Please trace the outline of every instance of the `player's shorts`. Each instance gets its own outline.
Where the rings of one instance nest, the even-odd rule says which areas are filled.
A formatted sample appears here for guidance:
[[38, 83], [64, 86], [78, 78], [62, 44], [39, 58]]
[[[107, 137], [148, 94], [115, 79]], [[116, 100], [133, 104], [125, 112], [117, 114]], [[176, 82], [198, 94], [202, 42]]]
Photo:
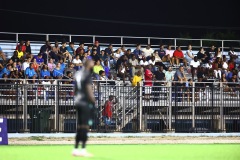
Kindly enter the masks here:
[[75, 104], [77, 105], [76, 110], [77, 108], [77, 115], [78, 125], [87, 125], [91, 126], [93, 122], [93, 120], [95, 109], [93, 108], [95, 108], [93, 104], [83, 105], [79, 105]]

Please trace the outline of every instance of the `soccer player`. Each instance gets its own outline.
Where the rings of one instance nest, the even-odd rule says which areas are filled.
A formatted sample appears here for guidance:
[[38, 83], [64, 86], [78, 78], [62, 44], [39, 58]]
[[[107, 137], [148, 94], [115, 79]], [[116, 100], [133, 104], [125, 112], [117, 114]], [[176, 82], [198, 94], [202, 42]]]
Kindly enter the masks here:
[[[89, 128], [92, 124], [93, 122], [92, 118], [94, 114], [94, 107], [95, 99], [92, 88], [92, 83], [91, 72], [94, 65], [94, 64], [93, 60], [86, 60], [84, 64], [83, 68], [79, 71], [75, 73], [75, 85], [74, 89], [75, 95], [75, 105], [77, 112], [77, 130], [75, 140], [75, 147], [73, 151], [72, 150], [72, 155], [75, 156], [90, 157], [93, 155], [86, 151], [86, 144], [88, 137], [87, 133], [88, 135]], [[80, 141], [82, 143], [81, 150], [78, 150], [79, 145]]]

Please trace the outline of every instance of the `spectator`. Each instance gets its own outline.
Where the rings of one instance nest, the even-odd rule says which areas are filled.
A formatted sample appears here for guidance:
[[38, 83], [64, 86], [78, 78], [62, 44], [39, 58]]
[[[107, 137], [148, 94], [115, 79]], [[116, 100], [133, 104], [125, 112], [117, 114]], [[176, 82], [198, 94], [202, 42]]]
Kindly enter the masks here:
[[49, 69], [48, 71], [48, 66], [44, 64], [42, 67], [41, 71], [40, 72], [40, 78], [50, 77], [51, 75]]
[[100, 60], [97, 60], [95, 63], [94, 67], [93, 68], [93, 73], [95, 74], [97, 79], [99, 79], [99, 72], [100, 70], [104, 70], [101, 64], [100, 65]]
[[185, 58], [184, 59], [184, 55], [182, 51], [180, 45], [179, 47], [178, 45], [177, 50], [174, 51], [173, 56], [175, 61], [178, 66], [180, 62], [181, 63], [184, 63], [184, 66], [187, 67], [187, 62]]
[[108, 65], [108, 60], [105, 60], [104, 63], [103, 68], [107, 77], [109, 77], [110, 73], [110, 69]]
[[26, 40], [25, 44], [26, 48], [26, 52], [24, 53], [26, 53], [26, 57], [25, 58], [31, 57], [32, 58], [33, 58], [31, 50], [30, 40]]
[[197, 58], [200, 62], [202, 64], [206, 64], [210, 61], [209, 60], [206, 54], [205, 53], [204, 48], [202, 47], [200, 47], [199, 52], [197, 54]]
[[216, 59], [216, 57], [219, 57], [222, 61], [223, 55], [221, 49], [221, 47], [217, 47], [217, 52], [216, 50], [214, 58]]
[[37, 63], [38, 63], [39, 66], [42, 66], [44, 63], [44, 59], [42, 58], [42, 54], [40, 53], [39, 52], [37, 56], [34, 56], [34, 58], [35, 58]]
[[108, 79], [105, 74], [105, 71], [101, 70], [99, 72], [99, 80], [106, 80], [104, 81], [108, 80]]
[[54, 68], [53, 73], [53, 78], [58, 79], [62, 79], [63, 75], [63, 71], [65, 70], [62, 70], [61, 65], [61, 64], [59, 61], [56, 66], [56, 68]]
[[146, 59], [145, 56], [142, 56], [142, 60], [140, 62], [141, 67], [143, 67], [143, 68], [148, 65], [149, 65], [149, 63]]
[[76, 70], [75, 68], [74, 70], [74, 64], [71, 62], [70, 61], [68, 68], [66, 68], [64, 74], [67, 75], [67, 72], [71, 72], [73, 76], [74, 74], [75, 76]]
[[99, 60], [100, 60], [98, 53], [97, 55], [97, 51], [98, 50], [94, 49], [92, 51], [91, 57], [95, 62]]
[[2, 63], [6, 61], [6, 57], [4, 52], [3, 51], [1, 47], [0, 48], [0, 63]]
[[222, 63], [219, 57], [218, 56], [213, 64], [213, 69], [215, 77], [216, 78], [220, 80], [221, 78]]
[[45, 41], [45, 44], [41, 46], [40, 51], [40, 53], [46, 53], [51, 50], [52, 50], [52, 45], [51, 47], [50, 41], [46, 40], [48, 41]]
[[133, 76], [132, 85], [133, 87], [140, 86], [140, 82], [142, 81], [142, 73], [139, 69], [136, 74]]
[[105, 48], [105, 53], [108, 55], [112, 55], [114, 51], [113, 52], [113, 48], [112, 44], [109, 44], [107, 48]]
[[234, 47], [230, 47], [228, 54], [230, 57], [230, 58], [234, 59], [234, 60], [238, 58], [237, 54], [234, 50]]
[[222, 72], [226, 74], [227, 77], [228, 71], [228, 65], [227, 61], [226, 56], [223, 56], [222, 68]]
[[131, 49], [127, 49], [126, 53], [125, 54], [128, 59], [130, 59], [131, 58], [133, 54], [132, 55]]
[[187, 81], [187, 79], [184, 73], [184, 69], [183, 66], [180, 66], [178, 70], [175, 72], [174, 77], [174, 81], [177, 81], [182, 83]]
[[60, 67], [60, 68], [64, 74], [64, 72], [66, 67], [66, 65], [63, 60], [64, 59], [59, 59]]
[[215, 46], [213, 45], [212, 44], [210, 48], [206, 53], [208, 61], [209, 60], [213, 61], [213, 59], [216, 54], [215, 50]]
[[39, 73], [39, 64], [37, 63], [35, 58], [34, 57], [32, 61], [33, 67], [33, 68], [38, 75]]
[[73, 59], [72, 63], [74, 64], [74, 67], [77, 71], [80, 70], [83, 65], [81, 60], [80, 59], [79, 55], [75, 55], [77, 56]]
[[145, 70], [144, 76], [145, 82], [144, 97], [148, 102], [150, 99], [151, 92], [153, 83], [152, 81], [153, 79], [153, 73], [151, 71], [151, 65], [146, 65]]
[[5, 67], [0, 63], [0, 77], [4, 77], [3, 76], [5, 73], [8, 77], [9, 76], [12, 69], [12, 65], [10, 65], [10, 64]]
[[20, 40], [18, 45], [16, 46], [16, 50], [22, 52], [23, 52], [24, 55], [26, 51], [26, 46], [24, 45], [24, 41], [22, 40]]
[[56, 66], [55, 63], [54, 63], [52, 58], [50, 58], [48, 64], [47, 63], [48, 69], [50, 71], [51, 75], [53, 71]]
[[186, 52], [185, 58], [188, 63], [190, 64], [193, 59], [194, 61], [194, 57], [196, 56], [193, 55], [192, 46], [190, 43], [188, 46], [188, 50]]
[[161, 58], [162, 62], [169, 62], [171, 65], [171, 61], [170, 56], [169, 54], [167, 55], [166, 56], [166, 51], [164, 49], [164, 45], [160, 45], [160, 49], [158, 51], [159, 57]]
[[101, 54], [99, 56], [101, 63], [102, 67], [104, 65], [104, 61], [109, 59], [108, 58], [108, 57], [104, 50], [101, 50]]
[[151, 47], [151, 45], [149, 44], [146, 46], [147, 47], [142, 50], [143, 54], [146, 58], [146, 60], [149, 60], [152, 55], [152, 54], [154, 51]]
[[63, 59], [64, 64], [66, 61], [67, 60], [71, 62], [72, 60], [72, 56], [68, 51], [66, 46], [67, 44], [68, 43], [64, 41], [63, 40], [62, 45], [60, 48], [60, 53], [58, 54], [59, 56], [59, 60], [60, 58]]
[[30, 66], [31, 58], [27, 58], [27, 60], [26, 58], [22, 65], [22, 70], [25, 76], [25, 70]]
[[228, 63], [228, 67], [229, 71], [230, 71], [234, 70], [236, 65], [234, 59], [232, 58], [231, 57]]
[[10, 58], [14, 61], [12, 62], [16, 62], [20, 61], [19, 56], [18, 58], [18, 53], [19, 52], [15, 51], [13, 52], [13, 56]]
[[167, 68], [169, 69], [165, 72], [166, 82], [167, 80], [167, 86], [170, 86], [170, 84], [173, 80], [174, 79], [174, 75], [172, 71], [172, 67], [171, 66]]
[[192, 76], [192, 80], [194, 80], [194, 76], [196, 73], [197, 72], [197, 68], [200, 66], [200, 62], [198, 61], [197, 56], [196, 57], [195, 55], [193, 60], [191, 60], [190, 64]]
[[95, 41], [94, 46], [95, 47], [97, 51], [97, 55], [100, 55], [101, 48], [99, 42], [100, 41]]
[[129, 81], [130, 80], [131, 83], [130, 71], [127, 61], [123, 61], [121, 65], [119, 66], [117, 74], [118, 76], [119, 77], [123, 79], [123, 85], [125, 86], [128, 84], [126, 83], [125, 82], [127, 76]]
[[153, 94], [154, 96], [153, 101], [158, 101], [159, 99], [159, 97], [160, 93], [159, 93], [161, 89], [161, 86], [164, 85], [164, 82], [159, 82], [162, 81], [166, 81], [166, 78], [164, 73], [163, 72], [163, 68], [164, 67], [160, 66], [157, 71], [154, 72], [154, 80], [155, 80], [153, 85], [154, 85], [153, 89], [151, 89], [155, 92]]
[[32, 79], [32, 81], [28, 81], [34, 83], [35, 83], [36, 77], [37, 79], [37, 74], [34, 69], [33, 67], [33, 63], [31, 63], [29, 67], [26, 69], [25, 74], [26, 79]]
[[59, 58], [58, 60], [59, 57], [58, 56], [60, 53], [60, 49], [58, 41], [55, 41], [54, 46], [53, 45], [51, 52], [50, 50], [49, 55], [50, 57], [48, 58], [52, 58], [55, 62], [58, 62]]
[[135, 54], [136, 59], [140, 60], [142, 57], [142, 53], [141, 46], [142, 45], [138, 44], [137, 43], [136, 48], [133, 52], [134, 56]]
[[108, 100], [105, 103], [103, 107], [102, 113], [103, 119], [105, 126], [105, 132], [108, 132], [109, 128], [109, 127], [111, 124], [112, 119], [112, 115], [115, 110], [114, 106], [117, 102], [118, 104], [118, 100], [115, 96], [111, 95], [110, 95]]
[[[67, 50], [71, 56], [72, 57], [75, 57], [76, 53], [74, 46], [74, 42], [70, 42], [68, 47], [67, 48], [66, 46]], [[71, 57], [70, 61], [73, 59]]]
[[173, 67], [174, 61], [173, 53], [174, 51], [170, 48], [173, 46], [169, 45], [168, 46], [166, 50], [166, 57], [167, 55], [170, 59], [170, 63]]
[[143, 73], [143, 69], [136, 58], [136, 57], [134, 54], [130, 60], [129, 58], [129, 63], [131, 70], [131, 76], [134, 77], [132, 76], [136, 75], [136, 71], [139, 71], [140, 69], [141, 73]]
[[21, 60], [25, 59], [24, 58], [24, 52], [22, 50], [22, 46], [18, 46], [18, 48], [17, 46], [18, 50], [16, 50], [18, 55], [18, 58]]

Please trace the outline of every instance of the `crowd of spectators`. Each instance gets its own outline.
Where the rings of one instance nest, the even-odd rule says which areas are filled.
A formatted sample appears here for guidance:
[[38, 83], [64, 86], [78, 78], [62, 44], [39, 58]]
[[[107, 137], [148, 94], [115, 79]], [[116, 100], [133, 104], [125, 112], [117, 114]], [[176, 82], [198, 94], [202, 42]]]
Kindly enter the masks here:
[[[38, 55], [32, 55], [30, 42], [29, 40], [19, 42], [11, 58], [7, 59], [2, 49], [0, 47], [0, 77], [5, 79], [6, 83], [6, 78], [12, 78], [7, 82], [15, 82], [15, 79], [28, 79], [28, 83], [43, 83], [39, 79], [59, 79], [70, 80], [65, 83], [72, 83], [74, 73], [82, 68], [84, 61], [88, 59], [93, 59], [95, 63], [93, 70], [93, 80], [123, 80], [123, 85], [133, 84], [131, 86], [137, 86], [140, 81], [145, 80], [146, 94], [148, 93], [148, 86], [159, 85], [169, 85], [169, 82], [176, 81], [186, 84], [190, 81], [204, 82], [210, 79], [218, 80], [224, 82], [239, 82], [240, 76], [239, 67], [237, 63], [239, 59], [233, 47], [230, 48], [228, 57], [222, 53], [221, 48], [213, 45], [205, 51], [205, 48], [201, 47], [197, 54], [193, 54], [192, 47], [189, 43], [187, 50], [183, 51], [179, 45], [174, 51], [171, 45], [159, 45], [159, 47], [153, 49], [150, 44], [142, 48], [141, 44], [137, 44], [135, 49], [128, 49], [123, 45], [115, 50], [112, 44], [110, 44], [105, 48], [101, 47], [98, 41], [91, 45], [85, 46], [85, 43], [80, 43], [78, 47], [75, 48], [74, 42], [61, 41], [61, 46], [57, 40], [53, 45], [48, 41], [40, 47]], [[156, 81], [166, 81], [163, 83], [153, 83]], [[185, 75], [190, 74], [190, 78]], [[176, 68], [176, 72], [172, 71]]]

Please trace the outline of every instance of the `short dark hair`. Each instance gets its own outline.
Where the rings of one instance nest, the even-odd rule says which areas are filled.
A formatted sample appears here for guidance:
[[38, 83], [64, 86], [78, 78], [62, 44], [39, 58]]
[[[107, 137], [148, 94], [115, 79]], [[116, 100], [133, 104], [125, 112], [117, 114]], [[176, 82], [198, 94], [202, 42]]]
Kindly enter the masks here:
[[100, 70], [99, 72], [99, 76], [100, 75], [106, 71]]

